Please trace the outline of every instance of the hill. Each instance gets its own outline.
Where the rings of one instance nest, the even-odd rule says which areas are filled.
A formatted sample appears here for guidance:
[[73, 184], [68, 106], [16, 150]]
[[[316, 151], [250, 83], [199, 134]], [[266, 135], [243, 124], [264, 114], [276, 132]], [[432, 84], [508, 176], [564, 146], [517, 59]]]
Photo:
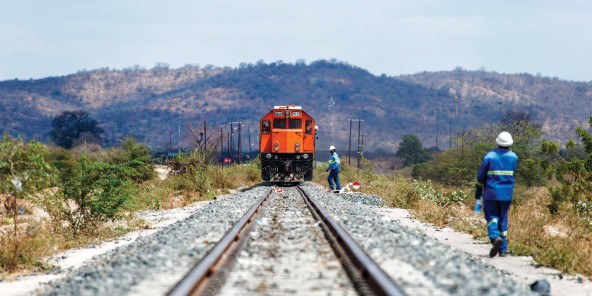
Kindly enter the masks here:
[[[460, 134], [461, 129], [498, 121], [508, 111], [527, 111], [535, 121], [539, 121], [550, 138], [562, 140], [572, 136], [576, 126], [585, 124], [592, 111], [587, 107], [592, 101], [592, 84], [524, 74], [502, 74], [484, 71], [468, 71], [458, 68], [452, 71], [430, 72], [399, 76], [374, 75], [364, 69], [334, 60], [320, 60], [308, 64], [303, 62], [291, 64], [280, 61], [271, 63], [242, 64], [236, 68], [188, 65], [174, 70], [162, 63], [151, 69], [133, 67], [121, 70], [102, 69], [79, 72], [71, 75], [33, 80], [12, 80], [0, 82], [0, 130], [30, 138], [47, 141], [51, 118], [63, 110], [87, 110], [108, 133], [105, 143], [112, 144], [126, 135], [133, 135], [157, 149], [191, 145], [191, 135], [185, 126], [201, 127], [206, 120], [211, 143], [218, 143], [221, 130], [225, 135], [229, 129], [229, 122], [244, 121], [243, 147], [247, 147], [249, 130], [253, 150], [257, 150], [257, 132], [258, 120], [275, 105], [290, 104], [300, 105], [316, 118], [319, 129], [319, 151], [332, 144], [338, 146], [340, 151], [347, 151], [350, 118], [363, 119], [362, 128], [365, 151], [394, 152], [403, 134], [417, 134], [426, 146], [448, 147], [450, 135]], [[354, 127], [352, 149], [357, 145], [357, 128]], [[332, 99], [336, 104], [330, 113], [329, 104]]]

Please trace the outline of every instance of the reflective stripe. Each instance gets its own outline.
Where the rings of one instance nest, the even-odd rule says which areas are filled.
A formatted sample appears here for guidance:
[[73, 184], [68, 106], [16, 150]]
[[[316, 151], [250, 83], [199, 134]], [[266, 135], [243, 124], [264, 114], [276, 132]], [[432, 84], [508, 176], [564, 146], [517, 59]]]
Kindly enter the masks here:
[[514, 171], [495, 170], [494, 170], [487, 172], [487, 175], [503, 175], [512, 176], [514, 175]]
[[507, 231], [503, 231], [502, 233], [501, 231], [501, 236], [507, 236]]
[[496, 223], [497, 224], [498, 223], [498, 219], [497, 218], [493, 218], [490, 222], [489, 220], [488, 226], [492, 224], [492, 223]]

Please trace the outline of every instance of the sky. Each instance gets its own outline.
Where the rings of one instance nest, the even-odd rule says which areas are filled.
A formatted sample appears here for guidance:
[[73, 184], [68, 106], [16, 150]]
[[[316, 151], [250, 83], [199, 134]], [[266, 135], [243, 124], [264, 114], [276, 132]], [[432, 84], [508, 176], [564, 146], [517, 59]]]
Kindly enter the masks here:
[[372, 73], [392, 76], [428, 71], [452, 70], [457, 67], [469, 70], [485, 70], [503, 73], [526, 73], [576, 81], [592, 81], [592, 0], [511, 0], [490, 1], [468, 0], [368, 0], [364, 1], [338, 0], [313, 1], [309, 0], [245, 0], [239, 1], [217, 0], [111, 0], [91, 1], [69, 0], [20, 0], [6, 1], [0, 5], [0, 80], [39, 78], [72, 74], [78, 71], [102, 68], [121, 69], [137, 65], [150, 69], [158, 63], [165, 63], [175, 68], [189, 64], [237, 67], [241, 62], [254, 63], [260, 60], [269, 63], [281, 60], [288, 63], [304, 60], [310, 62], [321, 59], [336, 59], [368, 70]]

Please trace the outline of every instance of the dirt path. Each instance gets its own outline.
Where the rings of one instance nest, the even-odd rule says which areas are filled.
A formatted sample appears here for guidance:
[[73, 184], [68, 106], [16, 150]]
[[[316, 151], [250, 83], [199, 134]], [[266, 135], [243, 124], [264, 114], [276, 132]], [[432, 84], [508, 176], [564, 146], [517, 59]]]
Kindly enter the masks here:
[[539, 267], [531, 257], [521, 256], [511, 256], [503, 258], [499, 257], [489, 258], [489, 252], [491, 245], [474, 240], [470, 235], [454, 231], [450, 228], [445, 228], [435, 227], [421, 222], [410, 217], [409, 211], [403, 209], [385, 208], [379, 208], [376, 212], [392, 220], [396, 221], [407, 227], [416, 229], [437, 240], [442, 243], [472, 255], [497, 268], [508, 272], [515, 280], [529, 285], [535, 281], [541, 279], [546, 279], [551, 285], [551, 289], [552, 295], [592, 295], [592, 283], [582, 276], [571, 276], [563, 274], [557, 270], [544, 267]]

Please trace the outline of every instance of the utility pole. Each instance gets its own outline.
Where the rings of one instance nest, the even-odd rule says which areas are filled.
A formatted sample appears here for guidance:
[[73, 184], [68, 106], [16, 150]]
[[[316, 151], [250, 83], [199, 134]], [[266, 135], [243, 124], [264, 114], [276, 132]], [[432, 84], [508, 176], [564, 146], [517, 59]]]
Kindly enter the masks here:
[[241, 153], [242, 147], [241, 142], [241, 123], [239, 123], [238, 132], [239, 132], [238, 137], [238, 163], [241, 164], [241, 157], [242, 157]]
[[330, 116], [330, 121], [331, 135], [330, 140], [331, 138], [331, 144], [335, 145], [334, 144], [334, 140], [335, 142], [334, 135], [333, 116], [333, 114], [335, 103], [332, 97], [330, 97], [330, 101], [328, 105], [328, 109]]
[[248, 131], [249, 147], [249, 157], [251, 157], [252, 151], [251, 137], [250, 128], [250, 123], [248, 126]]
[[[358, 148], [357, 150], [359, 154], [360, 149], [360, 136], [361, 122], [365, 120], [359, 119], [348, 119], [350, 122], [350, 128], [349, 147], [349, 151], [348, 155], [349, 159], [348, 165], [351, 165], [351, 142], [352, 128], [353, 122], [358, 122]], [[359, 155], [358, 156], [358, 168], [359, 166]]]
[[361, 135], [361, 139], [360, 154], [360, 159], [363, 154], [364, 140], [364, 134]]
[[357, 167], [360, 168], [360, 161], [362, 149], [360, 134], [361, 136], [361, 122], [364, 120], [358, 120], [358, 152]]
[[348, 165], [351, 165], [351, 145], [352, 127], [352, 122], [354, 122], [350, 119], [349, 118], [350, 124], [349, 134], [348, 157]]
[[220, 150], [221, 162], [221, 166], [224, 167], [224, 152], [223, 145], [224, 147], [223, 136], [223, 128], [220, 129], [221, 134], [220, 139]]
[[231, 121], [230, 126], [230, 159], [232, 164], [233, 159], [233, 155], [234, 145], [233, 139], [234, 133], [233, 128], [233, 124]]
[[[235, 122], [230, 122], [231, 126], [231, 135], [235, 134], [234, 133], [233, 124], [237, 124], [238, 126], [238, 131], [237, 148], [238, 152], [237, 150], [238, 155], [237, 155], [239, 165], [241, 162], [241, 151], [242, 147], [241, 142], [241, 127], [243, 123], [242, 121], [233, 121]], [[234, 150], [234, 144], [232, 144], [233, 148]]]
[[181, 149], [181, 142], [180, 144], [181, 134], [180, 123], [181, 115], [183, 112], [182, 110], [178, 115], [178, 152], [180, 155]]

